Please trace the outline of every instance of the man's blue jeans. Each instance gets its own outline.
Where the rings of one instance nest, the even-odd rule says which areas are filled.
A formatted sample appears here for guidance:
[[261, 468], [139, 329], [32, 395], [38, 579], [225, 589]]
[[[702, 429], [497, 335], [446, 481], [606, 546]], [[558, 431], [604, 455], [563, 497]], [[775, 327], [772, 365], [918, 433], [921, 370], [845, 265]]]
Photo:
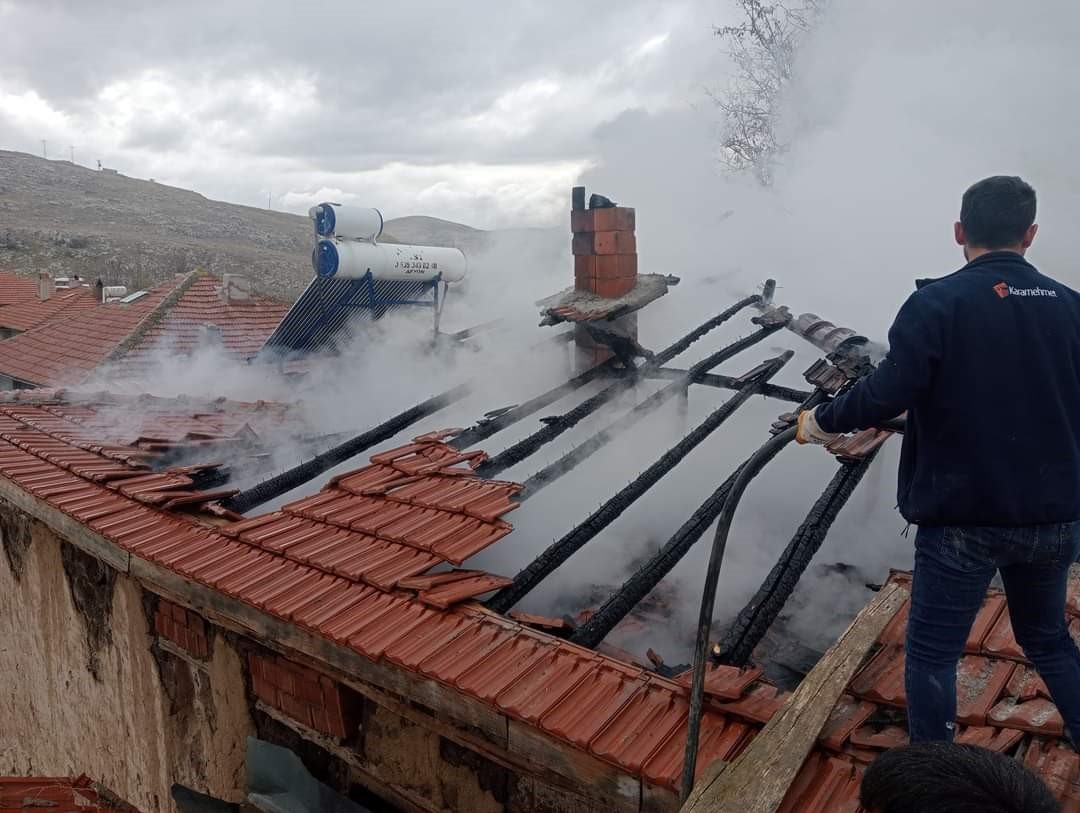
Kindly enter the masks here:
[[1065, 617], [1065, 602], [1069, 567], [1080, 552], [1080, 522], [1051, 525], [1020, 527], [920, 527], [917, 536], [911, 603], [907, 633], [905, 678], [910, 741], [951, 740], [955, 732], [956, 704], [956, 668], [973, 623], [995, 572], [1000, 570], [1007, 595], [1010, 616], [1016, 639], [1046, 684], [1075, 744], [1080, 744], [1080, 652], [1070, 636]]

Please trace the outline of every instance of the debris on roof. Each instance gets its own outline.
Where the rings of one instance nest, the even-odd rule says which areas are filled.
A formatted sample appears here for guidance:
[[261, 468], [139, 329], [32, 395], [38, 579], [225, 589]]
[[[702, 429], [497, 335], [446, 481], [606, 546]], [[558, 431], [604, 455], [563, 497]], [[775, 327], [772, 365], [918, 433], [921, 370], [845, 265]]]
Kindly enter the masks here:
[[677, 278], [655, 274], [638, 274], [636, 280], [636, 286], [629, 292], [616, 298], [605, 298], [593, 293], [569, 288], [537, 303], [541, 308], [541, 325], [553, 325], [565, 322], [610, 321], [638, 310], [666, 294], [670, 285], [677, 283]]
[[47, 810], [51, 813], [105, 813], [109, 811], [116, 813], [139, 813], [131, 806], [119, 799], [83, 775], [76, 778], [44, 777], [0, 777], [0, 810]]

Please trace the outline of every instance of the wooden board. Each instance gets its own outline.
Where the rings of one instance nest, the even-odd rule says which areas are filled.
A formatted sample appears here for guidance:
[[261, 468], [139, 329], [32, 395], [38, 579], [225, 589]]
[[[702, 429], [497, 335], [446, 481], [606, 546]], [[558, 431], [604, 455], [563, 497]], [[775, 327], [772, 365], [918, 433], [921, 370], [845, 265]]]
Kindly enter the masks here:
[[681, 809], [681, 813], [771, 813], [778, 808], [818, 737], [835, 704], [885, 626], [908, 598], [908, 589], [896, 584], [887, 584], [861, 612], [846, 631], [828, 651], [748, 748], [732, 763], [713, 763], [703, 774]]

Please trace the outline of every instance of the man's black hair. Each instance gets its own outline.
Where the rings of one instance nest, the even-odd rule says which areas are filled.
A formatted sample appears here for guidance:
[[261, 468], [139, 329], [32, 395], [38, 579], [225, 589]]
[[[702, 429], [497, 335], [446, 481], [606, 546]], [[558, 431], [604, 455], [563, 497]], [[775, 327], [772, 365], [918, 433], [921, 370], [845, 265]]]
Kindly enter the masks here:
[[865, 771], [860, 790], [860, 804], [873, 813], [1061, 813], [1061, 807], [1042, 780], [1013, 758], [980, 747], [943, 742], [926, 742], [894, 748], [881, 755]]
[[969, 246], [990, 249], [1003, 249], [1020, 244], [1026, 232], [1035, 221], [1036, 213], [1036, 194], [1034, 189], [1020, 178], [1013, 176], [993, 176], [975, 183], [963, 194], [960, 219], [966, 235], [966, 241]]

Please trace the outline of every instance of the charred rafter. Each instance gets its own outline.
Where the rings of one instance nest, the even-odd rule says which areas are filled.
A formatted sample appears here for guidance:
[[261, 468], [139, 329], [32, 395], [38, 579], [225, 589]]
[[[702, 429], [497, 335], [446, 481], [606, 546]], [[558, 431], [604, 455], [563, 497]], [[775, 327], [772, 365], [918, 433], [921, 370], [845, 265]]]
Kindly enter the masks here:
[[[547, 485], [567, 473], [646, 416], [685, 391], [690, 384], [695, 383], [711, 369], [736, 355], [753, 343], [762, 339], [774, 330], [763, 328], [750, 336], [735, 341], [693, 365], [684, 375], [639, 403], [624, 415], [571, 450], [554, 462], [529, 477], [525, 482], [522, 498], [529, 498]], [[761, 369], [756, 369], [735, 381], [742, 383], [734, 389], [740, 390], [749, 385], [756, 384], [759, 392], [763, 384], [758, 380]]]
[[[800, 390], [770, 383], [761, 387], [759, 391], [761, 395], [794, 403], [802, 403], [812, 392], [805, 390]], [[695, 378], [694, 383], [721, 389], [737, 390], [746, 385], [741, 379], [730, 376], [712, 373], [703, 373]], [[689, 371], [676, 368], [665, 367], [651, 370], [643, 371], [644, 378], [664, 380], [682, 380]]]
[[[479, 467], [477, 473], [487, 477], [495, 476], [529, 456], [626, 391], [638, 381], [643, 371], [639, 369], [584, 401], [531, 435], [514, 444]], [[727, 359], [757, 343], [779, 329], [782, 325], [762, 327], [725, 348]], [[644, 369], [659, 365], [670, 359], [673, 345], [661, 353], [652, 361], [645, 365]], [[746, 307], [740, 303], [739, 307]]]
[[721, 663], [740, 666], [747, 664], [754, 649], [764, 636], [783, 608], [819, 548], [840, 511], [847, 502], [868, 469], [878, 450], [874, 450], [858, 463], [842, 465], [813, 506], [774, 566], [753, 597], [741, 611], [726, 632], [720, 646], [719, 655], [714, 658]]
[[490, 608], [500, 612], [508, 611], [576, 552], [615, 520], [683, 459], [756, 392], [754, 383], [763, 383], [777, 373], [791, 356], [789, 352], [769, 362], [768, 367], [760, 372], [754, 382], [736, 393], [696, 428], [581, 523], [553, 544], [514, 577], [514, 582], [491, 598], [487, 603]]

